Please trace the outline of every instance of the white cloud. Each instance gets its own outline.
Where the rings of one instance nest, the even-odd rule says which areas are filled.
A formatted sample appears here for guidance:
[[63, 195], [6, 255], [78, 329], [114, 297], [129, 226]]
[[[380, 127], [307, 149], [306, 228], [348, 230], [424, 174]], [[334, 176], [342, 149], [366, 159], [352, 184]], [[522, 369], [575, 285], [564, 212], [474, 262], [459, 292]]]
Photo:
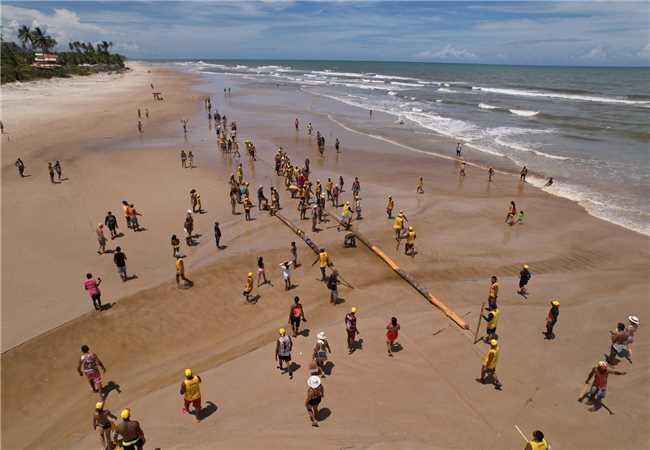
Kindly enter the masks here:
[[584, 60], [598, 62], [606, 61], [608, 58], [608, 50], [604, 46], [600, 45], [595, 47], [594, 47], [584, 54], [579, 56], [579, 58]]
[[649, 42], [642, 48], [637, 52], [637, 56], [642, 59], [643, 59], [647, 62], [645, 63], [650, 63], [650, 42]]
[[434, 49], [420, 52], [415, 55], [416, 58], [430, 59], [451, 60], [469, 60], [477, 58], [477, 55], [466, 49], [454, 47], [448, 44], [444, 48], [437, 50]]

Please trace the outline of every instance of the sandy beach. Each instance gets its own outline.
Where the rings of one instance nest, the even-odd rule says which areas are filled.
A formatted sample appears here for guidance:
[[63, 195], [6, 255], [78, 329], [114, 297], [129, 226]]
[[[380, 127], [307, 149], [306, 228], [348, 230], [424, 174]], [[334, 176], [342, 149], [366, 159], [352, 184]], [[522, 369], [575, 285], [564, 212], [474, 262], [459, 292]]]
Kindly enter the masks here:
[[[283, 86], [276, 89], [217, 76], [208, 79], [156, 65], [131, 61], [129, 73], [2, 87], [2, 118], [7, 134], [2, 137], [2, 449], [99, 448], [98, 437], [90, 425], [96, 396], [75, 370], [81, 344], [87, 344], [106, 363], [105, 383], [114, 382], [105, 404], [114, 414], [128, 406], [145, 431], [148, 448], [484, 449], [524, 448], [515, 425], [528, 434], [542, 428], [554, 449], [640, 449], [650, 447], [650, 341], [647, 334], [649, 238], [588, 215], [579, 205], [519, 182], [516, 175], [499, 172], [492, 184], [478, 161], [470, 161], [466, 177], [458, 177], [458, 162], [407, 150], [410, 136], [395, 134], [401, 146], [368, 136], [395, 120], [378, 112], [368, 125], [365, 111]], [[311, 221], [300, 221], [296, 206], [272, 168], [276, 147], [283, 147], [296, 165], [311, 160], [310, 180], [345, 177], [343, 200], [350, 200], [353, 177], [360, 178], [364, 219], [352, 224], [470, 324], [470, 331], [460, 329], [363, 245], [346, 249], [333, 221], [321, 225], [321, 232], [310, 232]], [[328, 252], [341, 274], [352, 287], [340, 287], [341, 304], [331, 305], [312, 251], [277, 218], [253, 208], [254, 222], [230, 213], [227, 181], [239, 161], [219, 151], [201, 99], [210, 94], [218, 111], [237, 121], [240, 139], [252, 139], [258, 150], [258, 161], [240, 158], [251, 188], [276, 186], [281, 193], [282, 213]], [[590, 369], [609, 351], [611, 330], [631, 314], [641, 317], [631, 364], [624, 359], [616, 368], [628, 374], [610, 377], [605, 409], [593, 412], [576, 400]], [[487, 298], [490, 275], [499, 276], [500, 391], [476, 382], [487, 346], [473, 341], [479, 310]], [[312, 349], [319, 331], [327, 333], [332, 349], [319, 428], [311, 428], [304, 405]], [[284, 326], [294, 296], [301, 297], [307, 319], [305, 332], [294, 340], [293, 360], [299, 366], [293, 381], [276, 370], [273, 355], [278, 326]], [[199, 245], [182, 248], [191, 289], [176, 289], [170, 235], [180, 237], [192, 187], [200, 192], [206, 213], [195, 216]], [[116, 273], [111, 254], [98, 255], [94, 229], [110, 209], [117, 215], [123, 237], [109, 242], [109, 250], [120, 244], [127, 255], [129, 272], [138, 276], [124, 284]], [[209, 401], [208, 414], [198, 426], [182, 413], [178, 389], [186, 366], [202, 377], [203, 404]], [[417, 232], [415, 258], [397, 251], [385, 205], [389, 194]], [[249, 305], [240, 296], [247, 272], [255, 270], [257, 256], [264, 256], [272, 284], [254, 289], [261, 299]], [[102, 277], [103, 301], [114, 303], [110, 309], [96, 313], [82, 286], [86, 271]], [[293, 273], [294, 290], [284, 291], [278, 265], [289, 257], [289, 242], [297, 241], [300, 265]], [[350, 355], [346, 350], [344, 315], [356, 305], [362, 347]], [[392, 316], [399, 318], [401, 351], [386, 357], [385, 327]], [[120, 204], [124, 198], [136, 204], [145, 232], [126, 230]], [[555, 341], [542, 336], [550, 299], [562, 301]], [[527, 212], [525, 224], [509, 226], [503, 220], [511, 199]], [[527, 300], [516, 293], [521, 265], [528, 264], [533, 274]], [[308, 121], [328, 139], [324, 158], [319, 155], [314, 138], [304, 131]], [[61, 160], [65, 182], [50, 184], [47, 161]], [[178, 155], [181, 148], [194, 151], [196, 168], [182, 169]], [[438, 153], [452, 155], [453, 143], [443, 137], [431, 143]], [[216, 249], [211, 231], [215, 220], [221, 223], [224, 249]], [[141, 136], [137, 130], [137, 108], [150, 110]], [[13, 164], [17, 156], [25, 160], [27, 178], [20, 179]], [[163, 93], [164, 102], [153, 101], [150, 83]], [[424, 195], [415, 192], [419, 176], [424, 178]], [[189, 133], [184, 137], [180, 120], [189, 118]], [[341, 154], [334, 152], [334, 137], [341, 139]], [[300, 117], [301, 131], [292, 128], [295, 117]], [[223, 96], [223, 87], [232, 87], [232, 96]]]

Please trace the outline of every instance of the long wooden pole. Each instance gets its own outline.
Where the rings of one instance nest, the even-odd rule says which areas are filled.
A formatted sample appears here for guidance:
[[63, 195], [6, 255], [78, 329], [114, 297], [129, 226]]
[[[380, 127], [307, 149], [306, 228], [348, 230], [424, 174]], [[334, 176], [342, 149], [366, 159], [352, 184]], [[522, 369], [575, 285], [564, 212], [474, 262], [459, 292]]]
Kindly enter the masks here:
[[477, 322], [477, 324], [473, 342], [475, 345], [478, 341], [478, 335], [483, 312], [484, 308], [484, 302], [481, 307], [481, 308]]

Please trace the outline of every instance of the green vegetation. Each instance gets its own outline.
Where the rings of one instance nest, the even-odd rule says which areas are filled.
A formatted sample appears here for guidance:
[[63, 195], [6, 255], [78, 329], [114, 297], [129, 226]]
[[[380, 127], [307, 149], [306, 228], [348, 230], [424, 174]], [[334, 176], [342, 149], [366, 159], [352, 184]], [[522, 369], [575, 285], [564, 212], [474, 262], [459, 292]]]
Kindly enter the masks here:
[[46, 53], [50, 52], [57, 45], [57, 41], [37, 27], [32, 30], [23, 24], [18, 31], [18, 39], [21, 45], [1, 39], [1, 64], [0, 71], [2, 83], [17, 81], [26, 81], [43, 78], [62, 77], [68, 77], [74, 75], [88, 75], [100, 72], [106, 72], [124, 70], [124, 56], [110, 52], [112, 42], [103, 41], [95, 45], [76, 41], [68, 44], [69, 51], [57, 54], [56, 67], [38, 67], [34, 65], [36, 52], [40, 51]]

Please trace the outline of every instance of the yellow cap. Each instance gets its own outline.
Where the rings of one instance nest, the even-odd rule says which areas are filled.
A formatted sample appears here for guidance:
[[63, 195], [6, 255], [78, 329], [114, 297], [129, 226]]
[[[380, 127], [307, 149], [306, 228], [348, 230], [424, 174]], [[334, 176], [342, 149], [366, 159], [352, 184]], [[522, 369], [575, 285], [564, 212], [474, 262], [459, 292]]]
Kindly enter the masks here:
[[554, 306], [559, 306], [560, 304], [559, 300], [554, 300], [550, 302], [552, 303], [551, 304]]
[[352, 314], [353, 313], [356, 313], [357, 311], [357, 307], [353, 306], [351, 309]]
[[495, 339], [491, 339], [490, 342], [489, 342], [492, 347], [496, 347], [498, 345], [498, 341]]
[[280, 336], [284, 336], [286, 333], [286, 329], [282, 327], [282, 328], [279, 329], [278, 332]]
[[404, 213], [403, 210], [400, 210], [399, 213], [401, 215], [405, 214]]
[[128, 409], [123, 409], [120, 414], [122, 419], [129, 419], [130, 415], [130, 410]]
[[409, 231], [413, 231], [413, 227], [411, 226], [409, 226]]
[[102, 402], [97, 402], [95, 406], [96, 409], [99, 410], [103, 409], [104, 403]]
[[526, 264], [524, 264], [523, 268], [526, 269], [528, 269], [530, 267]]
[[186, 377], [191, 377], [192, 375], [192, 370], [190, 368], [186, 368], [188, 369], [185, 369], [184, 373]]
[[249, 272], [248, 275], [248, 277], [253, 277], [253, 273], [251, 272]]

